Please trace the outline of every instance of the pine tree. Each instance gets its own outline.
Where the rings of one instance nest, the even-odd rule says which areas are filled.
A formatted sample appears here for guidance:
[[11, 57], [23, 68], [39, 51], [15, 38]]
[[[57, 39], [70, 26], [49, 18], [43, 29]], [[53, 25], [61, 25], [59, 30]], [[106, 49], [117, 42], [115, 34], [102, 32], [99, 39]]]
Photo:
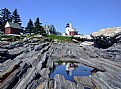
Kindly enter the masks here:
[[28, 23], [26, 28], [24, 29], [26, 29], [26, 33], [30, 33], [31, 35], [32, 31], [33, 33], [34, 27], [32, 20], [30, 19]]
[[16, 8], [13, 13], [11, 14], [13, 14], [12, 19], [12, 20], [14, 23], [18, 23], [20, 26], [22, 24], [21, 21], [20, 17]]
[[4, 27], [7, 21], [10, 22], [12, 21], [12, 16], [10, 11], [6, 8], [2, 9], [0, 11], [0, 28], [3, 32], [4, 31]]
[[40, 33], [45, 33], [45, 31], [41, 25], [43, 23], [40, 23], [39, 17], [38, 17], [35, 22], [34, 25], [35, 25], [35, 29], [37, 34], [39, 33], [42, 34]]
[[0, 19], [0, 33], [2, 31], [3, 25], [2, 21]]

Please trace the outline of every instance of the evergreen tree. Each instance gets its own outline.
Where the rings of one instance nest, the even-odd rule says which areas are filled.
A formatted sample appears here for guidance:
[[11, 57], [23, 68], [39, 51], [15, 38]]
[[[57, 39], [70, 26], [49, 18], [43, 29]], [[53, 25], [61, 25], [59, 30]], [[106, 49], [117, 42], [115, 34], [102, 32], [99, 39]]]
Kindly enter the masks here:
[[30, 33], [31, 35], [32, 31], [33, 33], [34, 27], [32, 20], [30, 19], [28, 23], [26, 28], [24, 29], [26, 29], [26, 33]]
[[2, 9], [0, 11], [0, 28], [3, 32], [4, 31], [4, 27], [7, 21], [10, 22], [12, 21], [12, 16], [10, 11], [6, 8]]
[[0, 33], [2, 31], [3, 25], [2, 21], [0, 19]]
[[40, 23], [39, 17], [38, 17], [35, 22], [34, 25], [35, 25], [35, 29], [37, 34], [40, 33], [45, 33], [45, 31], [43, 27], [40, 25], [43, 23]]
[[21, 25], [21, 20], [17, 10], [16, 8], [13, 13], [12, 20], [14, 23], [19, 23], [17, 24]]

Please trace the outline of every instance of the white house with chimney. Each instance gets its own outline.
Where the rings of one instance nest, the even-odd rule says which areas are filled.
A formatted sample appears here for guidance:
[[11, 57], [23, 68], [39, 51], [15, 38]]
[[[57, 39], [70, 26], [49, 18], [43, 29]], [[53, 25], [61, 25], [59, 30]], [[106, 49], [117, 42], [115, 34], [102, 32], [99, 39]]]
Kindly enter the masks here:
[[70, 23], [66, 25], [66, 31], [67, 32], [63, 33], [63, 36], [73, 36], [78, 35], [78, 30], [76, 30], [76, 29], [72, 27], [72, 23]]

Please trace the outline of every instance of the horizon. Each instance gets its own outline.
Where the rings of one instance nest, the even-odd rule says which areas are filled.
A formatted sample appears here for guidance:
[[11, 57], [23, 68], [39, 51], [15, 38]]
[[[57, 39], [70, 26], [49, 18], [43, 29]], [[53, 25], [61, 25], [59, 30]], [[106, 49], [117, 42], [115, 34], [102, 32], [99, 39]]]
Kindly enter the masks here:
[[75, 0], [77, 1], [69, 0], [65, 0], [67, 1], [61, 0], [55, 0], [51, 1], [43, 0], [30, 1], [26, 0], [27, 1], [21, 0], [22, 1], [18, 0], [19, 1], [14, 0], [10, 2], [10, 1], [5, 0], [1, 0], [0, 7], [0, 9], [6, 8], [11, 12], [13, 12], [16, 7], [17, 9], [19, 14], [22, 22], [22, 26], [26, 27], [29, 20], [31, 18], [34, 24], [36, 18], [39, 17], [41, 22], [42, 22], [42, 26], [47, 25], [53, 24], [58, 32], [65, 32], [65, 30], [66, 24], [71, 22], [74, 28], [78, 30], [80, 34], [84, 34], [84, 35], [101, 30], [102, 29], [109, 28], [120, 27], [121, 25], [121, 0], [93, 0], [93, 3], [92, 1], [82, 0]]

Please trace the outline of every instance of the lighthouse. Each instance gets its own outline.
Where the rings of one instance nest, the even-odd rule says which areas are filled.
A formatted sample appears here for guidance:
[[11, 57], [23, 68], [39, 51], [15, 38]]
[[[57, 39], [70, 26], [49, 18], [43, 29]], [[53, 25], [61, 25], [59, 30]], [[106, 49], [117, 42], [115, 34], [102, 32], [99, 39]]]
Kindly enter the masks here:
[[78, 31], [74, 28], [72, 27], [72, 23], [70, 23], [68, 24], [67, 22], [66, 27], [66, 32], [67, 36], [73, 36], [78, 34]]

